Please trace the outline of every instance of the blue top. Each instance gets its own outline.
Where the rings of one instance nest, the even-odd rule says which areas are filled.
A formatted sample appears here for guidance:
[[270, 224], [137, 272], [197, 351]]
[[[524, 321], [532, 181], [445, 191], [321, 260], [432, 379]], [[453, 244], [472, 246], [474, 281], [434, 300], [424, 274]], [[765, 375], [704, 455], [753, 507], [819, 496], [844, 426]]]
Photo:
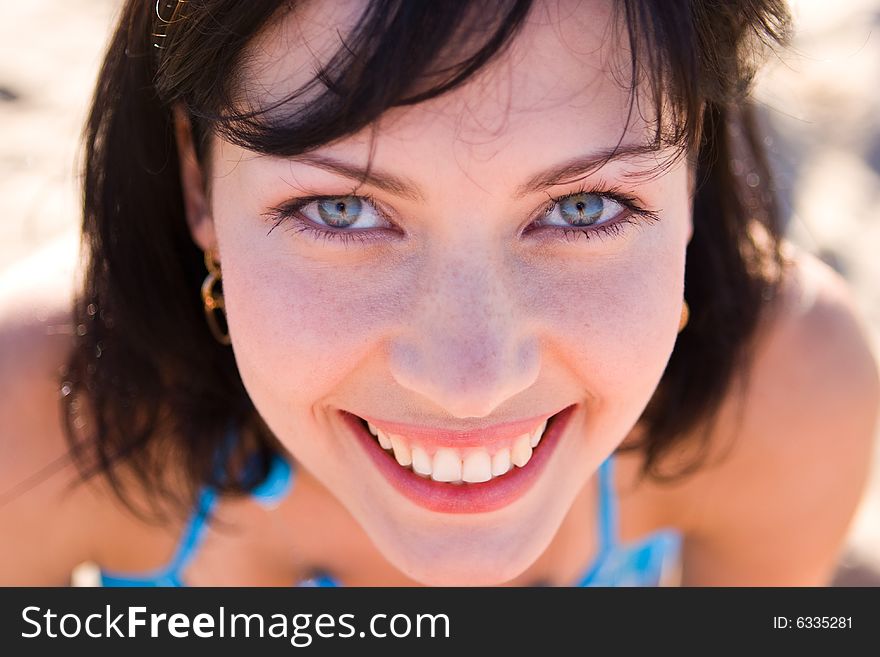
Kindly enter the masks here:
[[[680, 557], [681, 533], [673, 529], [658, 530], [635, 542], [623, 543], [618, 539], [618, 507], [613, 485], [613, 457], [609, 456], [599, 468], [598, 552], [592, 564], [572, 586], [658, 586], [666, 570]], [[156, 587], [161, 586], [186, 587], [180, 575], [194, 557], [206, 533], [210, 514], [218, 498], [216, 491], [207, 485], [200, 493], [198, 502], [186, 525], [173, 557], [165, 566], [139, 574], [123, 574], [101, 570], [102, 586]], [[290, 463], [279, 454], [273, 458], [267, 477], [250, 492], [258, 503], [270, 508], [277, 506], [290, 491], [295, 477]], [[299, 582], [298, 586], [324, 587], [340, 585], [330, 577], [322, 575]]]

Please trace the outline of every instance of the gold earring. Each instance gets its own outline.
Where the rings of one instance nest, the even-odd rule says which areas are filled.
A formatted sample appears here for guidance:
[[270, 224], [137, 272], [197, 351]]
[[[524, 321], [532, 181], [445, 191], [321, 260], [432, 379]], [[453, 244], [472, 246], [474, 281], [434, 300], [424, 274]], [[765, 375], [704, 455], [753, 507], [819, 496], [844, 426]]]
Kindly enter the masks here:
[[686, 301], [683, 301], [678, 332], [681, 333], [686, 326], [689, 320], [690, 314], [689, 307]]
[[215, 313], [225, 314], [225, 304], [222, 292], [214, 292], [215, 285], [222, 282], [222, 278], [219, 263], [214, 256], [214, 251], [209, 249], [204, 251], [204, 260], [208, 273], [201, 286], [201, 295], [208, 326], [217, 341], [224, 345], [230, 345], [231, 341], [228, 331], [224, 332]]

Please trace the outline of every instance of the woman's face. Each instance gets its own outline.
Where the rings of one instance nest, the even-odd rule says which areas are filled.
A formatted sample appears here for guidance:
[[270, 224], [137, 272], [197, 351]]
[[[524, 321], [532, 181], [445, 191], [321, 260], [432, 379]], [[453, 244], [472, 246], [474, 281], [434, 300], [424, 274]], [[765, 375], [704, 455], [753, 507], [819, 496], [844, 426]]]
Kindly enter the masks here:
[[[340, 500], [388, 559], [408, 576], [427, 584], [500, 584], [522, 573], [546, 549], [578, 492], [633, 426], [654, 392], [674, 345], [682, 305], [685, 250], [690, 233], [688, 174], [684, 163], [651, 177], [662, 153], [617, 159], [590, 173], [585, 162], [617, 145], [638, 146], [654, 135], [636, 114], [625, 133], [630, 97], [611, 70], [630, 56], [608, 27], [608, 2], [538, 3], [513, 48], [464, 87], [424, 104], [389, 112], [375, 128], [371, 173], [361, 185], [356, 172], [366, 168], [371, 145], [368, 131], [294, 160], [260, 156], [215, 139], [210, 176], [212, 218], [194, 228], [201, 247], [216, 245], [222, 265], [228, 321], [240, 374], [259, 412], [296, 461]], [[353, 19], [361, 3], [311, 3], [262, 36], [252, 50], [251, 86], [278, 95], [309, 78], [316, 57], [338, 48], [337, 26]], [[370, 420], [389, 437], [405, 467], [347, 413]], [[530, 456], [528, 434], [564, 408]], [[280, 206], [289, 211], [273, 230]]]

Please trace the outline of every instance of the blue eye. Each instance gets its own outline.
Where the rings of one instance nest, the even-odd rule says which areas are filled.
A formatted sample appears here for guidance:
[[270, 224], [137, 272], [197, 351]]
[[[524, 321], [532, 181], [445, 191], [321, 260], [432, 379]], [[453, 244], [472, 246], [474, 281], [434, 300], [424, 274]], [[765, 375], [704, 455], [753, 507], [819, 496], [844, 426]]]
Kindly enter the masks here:
[[347, 232], [357, 232], [363, 229], [370, 229], [387, 227], [388, 223], [369, 197], [363, 196], [346, 195], [346, 196], [314, 198], [300, 202], [296, 208], [298, 214], [304, 216], [318, 227], [325, 226]]
[[304, 232], [324, 240], [337, 240], [345, 246], [355, 242], [363, 244], [384, 239], [393, 231], [393, 225], [369, 196], [343, 195], [345, 196], [326, 196], [296, 199], [294, 202], [274, 208], [265, 214], [274, 221], [270, 231], [287, 220], [293, 220], [295, 224], [293, 228], [296, 232]]
[[357, 222], [361, 214], [362, 208], [362, 202], [358, 197], [353, 196], [340, 197], [323, 199], [316, 201], [317, 209], [320, 218], [326, 223], [331, 226], [339, 228], [346, 228]]
[[564, 197], [555, 201], [549, 208], [542, 222], [558, 217], [568, 226], [589, 226], [606, 223], [616, 218], [625, 208], [621, 203], [607, 196], [600, 194], [583, 192]]

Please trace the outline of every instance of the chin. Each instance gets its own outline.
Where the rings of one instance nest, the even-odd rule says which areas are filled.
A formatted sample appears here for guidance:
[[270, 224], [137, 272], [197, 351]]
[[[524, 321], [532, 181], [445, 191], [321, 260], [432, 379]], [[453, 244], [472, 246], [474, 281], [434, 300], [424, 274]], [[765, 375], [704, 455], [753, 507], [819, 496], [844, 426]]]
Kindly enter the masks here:
[[551, 542], [565, 513], [565, 505], [561, 503], [556, 510], [540, 504], [538, 509], [509, 509], [492, 517], [443, 515], [410, 509], [399, 514], [370, 514], [359, 518], [362, 526], [388, 562], [407, 577], [424, 586], [478, 586], [483, 587], [503, 585], [520, 576], [535, 563]]
[[510, 558], [501, 558], [494, 554], [474, 553], [473, 551], [454, 555], [438, 555], [433, 551], [431, 558], [416, 558], [410, 553], [401, 560], [395, 560], [394, 565], [410, 578], [425, 586], [444, 587], [460, 587], [464, 586], [487, 587], [503, 585], [521, 574], [533, 563], [534, 559], [525, 558], [522, 552]]

